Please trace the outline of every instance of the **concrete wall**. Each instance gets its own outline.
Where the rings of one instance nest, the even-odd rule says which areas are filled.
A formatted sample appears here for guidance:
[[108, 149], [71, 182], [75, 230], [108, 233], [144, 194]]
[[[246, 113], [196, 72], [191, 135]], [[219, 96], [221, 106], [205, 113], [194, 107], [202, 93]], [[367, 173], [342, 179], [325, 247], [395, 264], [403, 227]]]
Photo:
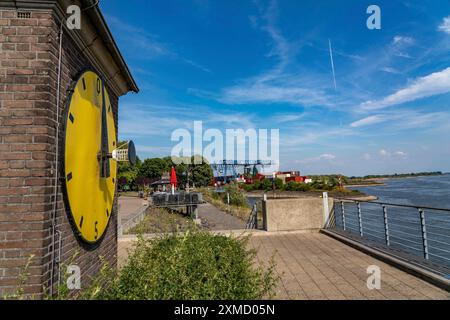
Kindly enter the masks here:
[[[324, 227], [326, 222], [326, 218], [324, 213], [323, 198], [308, 197], [310, 198], [297, 198], [269, 199], [263, 202], [263, 209], [264, 229], [269, 232], [280, 231], [289, 231], [308, 230], [313, 231], [318, 230]], [[333, 198], [328, 198], [329, 209], [331, 210], [333, 206]]]

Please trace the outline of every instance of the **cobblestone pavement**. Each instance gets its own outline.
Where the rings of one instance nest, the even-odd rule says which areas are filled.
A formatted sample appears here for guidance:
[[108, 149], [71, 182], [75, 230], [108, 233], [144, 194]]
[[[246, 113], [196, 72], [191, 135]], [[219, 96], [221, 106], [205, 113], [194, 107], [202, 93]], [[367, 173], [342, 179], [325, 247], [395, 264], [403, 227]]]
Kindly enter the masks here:
[[[450, 293], [378, 260], [338, 241], [326, 235], [315, 233], [285, 233], [283, 234], [261, 235], [252, 237], [251, 245], [258, 250], [257, 258], [262, 263], [267, 263], [274, 254], [277, 265], [276, 271], [282, 277], [277, 290], [277, 299], [405, 299], [450, 299]], [[367, 285], [367, 267], [375, 265], [381, 268], [381, 290], [368, 290]]]
[[[255, 232], [250, 241], [250, 245], [258, 251], [257, 257], [258, 263], [267, 264], [273, 255], [277, 264], [276, 271], [281, 278], [277, 288], [276, 299], [305, 300], [358, 300], [375, 299], [380, 300], [429, 299], [450, 299], [450, 293], [361, 252], [326, 235], [317, 233], [286, 232], [282, 233], [267, 233], [262, 232]], [[377, 265], [381, 270], [381, 290], [368, 290], [367, 285], [367, 267]], [[127, 255], [127, 251], [135, 239], [131, 237], [119, 239], [119, 265], [123, 265]]]

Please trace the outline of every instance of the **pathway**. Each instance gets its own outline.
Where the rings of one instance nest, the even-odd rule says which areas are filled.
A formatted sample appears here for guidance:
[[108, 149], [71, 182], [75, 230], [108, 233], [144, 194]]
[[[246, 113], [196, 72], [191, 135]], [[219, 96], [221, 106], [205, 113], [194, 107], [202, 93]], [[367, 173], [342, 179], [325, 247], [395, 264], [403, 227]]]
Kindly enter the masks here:
[[205, 219], [208, 223], [208, 230], [241, 230], [246, 228], [246, 222], [227, 213], [220, 210], [216, 207], [209, 203], [205, 203], [198, 206], [198, 217], [203, 220]]
[[[277, 265], [276, 270], [281, 277], [276, 298], [293, 300], [302, 299], [349, 299], [353, 300], [372, 299], [450, 299], [450, 293], [439, 288], [338, 241], [326, 235], [318, 233], [294, 233], [290, 232], [261, 235], [252, 237], [251, 244], [258, 252], [257, 259], [263, 263], [267, 263], [274, 254]], [[369, 290], [367, 286], [368, 277], [367, 270], [368, 266], [378, 266], [381, 271], [381, 290]]]
[[135, 197], [124, 196], [120, 196], [118, 200], [118, 205], [119, 207], [118, 211], [119, 215], [119, 220], [122, 225], [139, 212], [139, 210], [147, 201], [141, 198]]

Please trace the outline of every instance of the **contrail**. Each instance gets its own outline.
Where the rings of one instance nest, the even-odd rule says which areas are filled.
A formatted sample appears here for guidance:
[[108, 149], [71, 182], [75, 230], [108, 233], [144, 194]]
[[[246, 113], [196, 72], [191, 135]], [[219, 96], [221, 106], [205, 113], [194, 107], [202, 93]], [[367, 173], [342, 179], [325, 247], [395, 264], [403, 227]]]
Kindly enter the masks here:
[[331, 63], [333, 78], [335, 90], [337, 91], [336, 79], [335, 75], [335, 71], [333, 57], [331, 43], [330, 39], [328, 39], [329, 41], [329, 47]]

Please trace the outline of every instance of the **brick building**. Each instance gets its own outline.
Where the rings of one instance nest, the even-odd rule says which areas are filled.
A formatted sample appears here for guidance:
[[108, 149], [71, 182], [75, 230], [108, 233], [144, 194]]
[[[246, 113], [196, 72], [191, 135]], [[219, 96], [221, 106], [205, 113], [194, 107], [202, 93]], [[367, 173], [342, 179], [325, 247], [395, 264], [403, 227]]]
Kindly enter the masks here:
[[[117, 233], [117, 197], [105, 237], [95, 249], [85, 247], [74, 234], [63, 198], [61, 178], [55, 179], [58, 158], [56, 140], [63, 138], [61, 121], [70, 87], [76, 75], [85, 68], [94, 68], [106, 81], [117, 125], [118, 98], [130, 91], [138, 92], [136, 84], [115, 43], [95, 0], [66, 1], [62, 0], [17, 1], [0, 1], [0, 296], [15, 292], [19, 281], [18, 276], [26, 263], [30, 260], [29, 276], [23, 289], [25, 293], [41, 296], [44, 289], [56, 285], [60, 276], [60, 266], [69, 261], [79, 252], [74, 263], [80, 266], [82, 274], [82, 284], [91, 275], [95, 275], [101, 266], [101, 256], [112, 265], [116, 265]], [[77, 4], [81, 9], [81, 29], [70, 30], [65, 23], [67, 6]], [[58, 78], [60, 83], [58, 103]]]

